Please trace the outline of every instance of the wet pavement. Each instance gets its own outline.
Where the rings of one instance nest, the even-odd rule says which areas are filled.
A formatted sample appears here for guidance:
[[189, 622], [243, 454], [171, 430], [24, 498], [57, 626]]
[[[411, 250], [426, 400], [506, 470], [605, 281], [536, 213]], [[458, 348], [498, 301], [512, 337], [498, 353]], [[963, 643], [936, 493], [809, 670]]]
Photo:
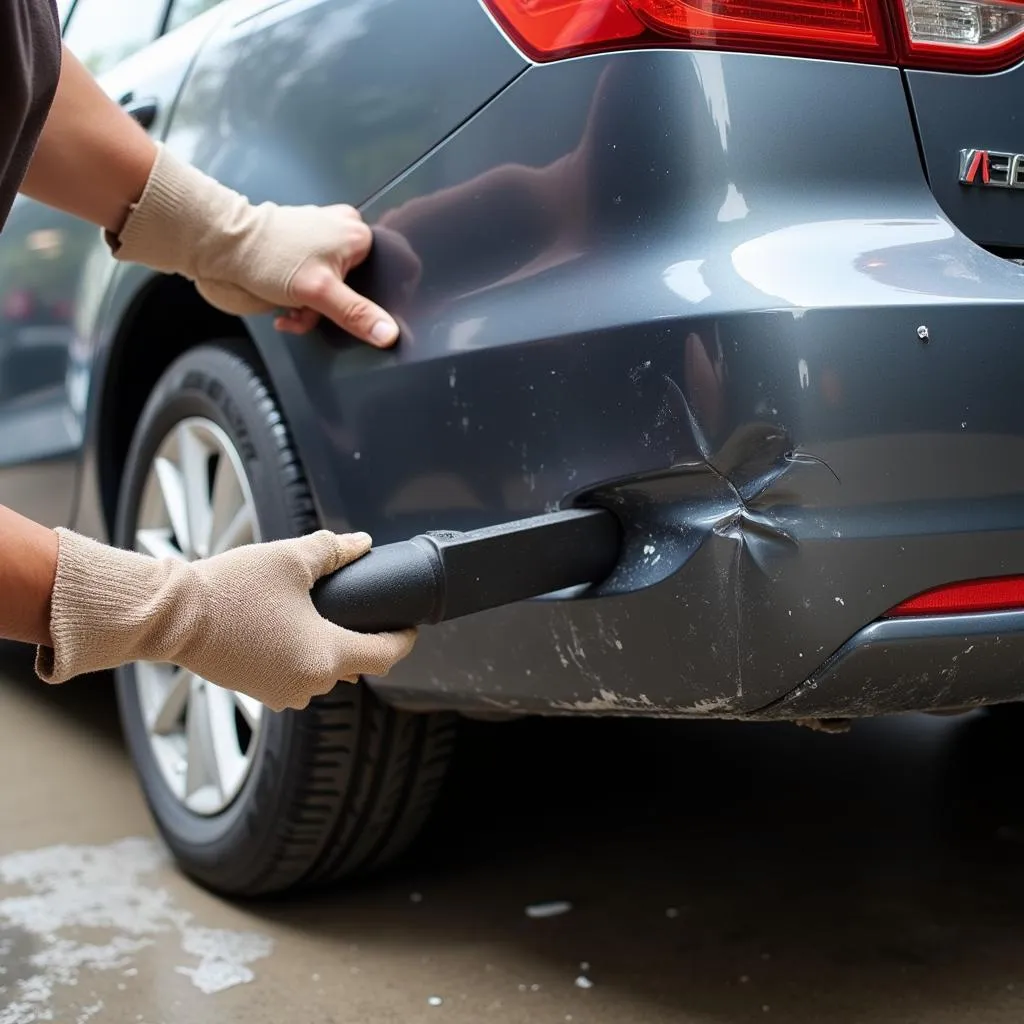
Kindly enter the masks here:
[[[1024, 814], [1019, 736], [1024, 718], [891, 719], [831, 737], [786, 725], [568, 721], [468, 726], [444, 805], [412, 861], [358, 888], [242, 905], [213, 898], [176, 873], [156, 839], [121, 746], [111, 689], [95, 680], [50, 690], [30, 680], [7, 652], [0, 698], [0, 1024], [42, 1021], [153, 1024], [301, 1021], [311, 1024], [466, 1024], [484, 1021], [620, 1024], [775, 1021], [892, 1024], [907, 1022], [992, 1024], [1024, 1020]], [[565, 907], [525, 908], [565, 900]]]

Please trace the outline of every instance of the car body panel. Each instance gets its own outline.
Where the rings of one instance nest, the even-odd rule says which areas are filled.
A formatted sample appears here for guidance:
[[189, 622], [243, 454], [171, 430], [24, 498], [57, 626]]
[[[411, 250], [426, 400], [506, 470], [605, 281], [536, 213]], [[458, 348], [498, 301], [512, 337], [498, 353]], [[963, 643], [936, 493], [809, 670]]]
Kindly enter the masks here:
[[857, 633], [813, 677], [775, 705], [764, 710], [763, 717], [790, 718], [831, 718], [838, 707], [846, 717], [924, 710], [958, 710], [986, 704], [1018, 701], [1021, 696], [1020, 667], [1024, 658], [1024, 611], [1012, 611], [895, 619], [874, 623]]
[[[292, 0], [250, 3], [231, 9], [199, 52], [175, 107], [173, 125], [164, 142], [172, 151], [253, 198], [283, 202], [356, 203], [382, 189], [454, 130], [522, 71], [527, 62], [501, 36], [481, 8], [454, 0], [439, 0], [427, 7], [414, 0]], [[245, 329], [259, 348], [301, 452], [322, 520], [338, 528], [345, 526], [346, 495], [331, 446], [322, 442], [341, 426], [323, 419], [320, 406], [304, 398], [296, 360], [330, 374], [339, 357], [360, 366], [370, 352], [329, 328], [304, 339], [287, 339], [275, 331], [270, 317], [248, 318]], [[104, 292], [104, 309], [91, 328], [95, 350], [87, 368], [93, 417], [86, 446], [76, 525], [98, 536], [108, 535], [96, 449], [99, 409], [107, 393], [111, 351], [128, 316], [155, 276], [141, 267], [121, 267]], [[304, 43], [315, 35], [319, 74], [298, 75], [294, 68], [307, 66]], [[381, 81], [378, 70], [380, 53], [387, 53], [399, 71]], [[420, 75], [421, 89], [410, 91], [407, 75]], [[437, 40], [427, 61], [423, 38]], [[450, 57], [438, 58], [444, 42]], [[276, 68], [277, 79], [267, 78], [269, 68]]]
[[[348, 429], [337, 459], [367, 527], [384, 540], [427, 526], [477, 525], [555, 506], [572, 494], [648, 474], [676, 474], [681, 518], [706, 539], [682, 570], [650, 589], [593, 603], [520, 605], [424, 632], [416, 654], [378, 685], [407, 707], [444, 703], [529, 711], [630, 711], [640, 714], [752, 713], [798, 685], [856, 630], [908, 595], [950, 579], [1023, 566], [1021, 472], [1013, 467], [1024, 423], [1012, 378], [993, 379], [994, 367], [1019, 362], [1016, 337], [1024, 323], [1022, 270], [979, 249], [941, 214], [923, 176], [898, 72], [755, 56], [664, 53], [619, 55], [531, 69], [444, 147], [366, 211], [377, 223], [405, 233], [427, 268], [416, 297], [388, 296], [410, 327], [408, 343], [387, 375], [339, 374], [329, 387], [306, 369], [303, 392]], [[514, 170], [556, 166], [561, 158], [571, 168], [530, 202], [507, 186]], [[574, 205], [575, 235], [553, 239], [546, 231], [552, 210]], [[547, 95], [559, 95], [562, 117], [534, 130], [530, 116]], [[862, 116], [832, 117], [855, 88]], [[658, 119], [635, 118], [637, 96], [647, 96]], [[1000, 502], [1013, 506], [1003, 533], [993, 527]], [[980, 538], [956, 518], [973, 507]], [[480, 245], [472, 261], [450, 239]], [[660, 557], [662, 538], [652, 534], [648, 562]], [[498, 198], [480, 214], [487, 184]]]
[[[1016, 154], [1024, 151], [1024, 125], [1018, 113], [1018, 101], [1024, 86], [1024, 64], [996, 74], [970, 75], [916, 71], [907, 72], [908, 91], [918, 127], [922, 151], [931, 185], [942, 209], [963, 232], [980, 244], [1009, 251], [1024, 250], [1024, 173], [1017, 188], [967, 186], [959, 183], [961, 149], [978, 149]], [[1007, 175], [992, 174], [991, 181], [1007, 181]]]
[[181, 156], [256, 201], [359, 204], [391, 182], [459, 126], [527, 65], [500, 35], [478, 5], [447, 0], [286, 0], [229, 18], [199, 54], [178, 103], [167, 145]]
[[[256, 199], [270, 198], [282, 202], [356, 202], [386, 185], [524, 69], [525, 62], [494, 29], [484, 12], [454, 0], [443, 0], [427, 8], [413, 0], [368, 3], [363, 0], [239, 0], [216, 9], [217, 32], [205, 34], [174, 107], [173, 127], [163, 140], [172, 151]], [[156, 276], [142, 267], [120, 267], [99, 290], [104, 302], [89, 326], [93, 351], [80, 373], [92, 395], [93, 420], [86, 446], [76, 526], [97, 536], [107, 536], [110, 524], [104, 513], [96, 452], [99, 406], [112, 399], [108, 385], [111, 349], [132, 310]], [[285, 405], [291, 430], [301, 444], [321, 514], [337, 520], [342, 498], [330, 452], [320, 444], [325, 427], [302, 398], [289, 346], [334, 354], [338, 337], [286, 340], [274, 330], [268, 317], [255, 317], [246, 322]], [[452, 59], [426, 64], [423, 37], [447, 38]], [[382, 79], [376, 72], [382, 52], [406, 71]], [[315, 55], [304, 43], [313, 36], [319, 74], [297, 74]], [[424, 89], [411, 95], [406, 74], [423, 73]]]

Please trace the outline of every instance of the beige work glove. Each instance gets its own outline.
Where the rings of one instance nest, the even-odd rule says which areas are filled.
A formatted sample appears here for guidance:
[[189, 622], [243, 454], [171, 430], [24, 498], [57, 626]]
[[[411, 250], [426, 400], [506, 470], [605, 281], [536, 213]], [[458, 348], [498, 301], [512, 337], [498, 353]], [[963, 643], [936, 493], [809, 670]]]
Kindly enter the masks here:
[[106, 233], [105, 237], [115, 258], [190, 278], [207, 301], [227, 313], [240, 316], [285, 311], [275, 322], [280, 330], [305, 334], [325, 315], [354, 336], [381, 348], [393, 344], [399, 334], [398, 326], [390, 315], [343, 283], [346, 274], [365, 259], [374, 243], [372, 233], [357, 211], [348, 205], [290, 207], [267, 202], [254, 206], [245, 197], [174, 157], [163, 145], [158, 145], [157, 157], [140, 200], [132, 206], [120, 234]]
[[35, 670], [45, 682], [59, 683], [81, 674], [137, 661], [171, 662], [223, 687], [248, 694], [274, 710], [305, 707], [312, 697], [329, 692], [339, 680], [354, 681], [361, 675], [384, 675], [413, 649], [415, 632], [367, 635], [345, 630], [318, 616], [309, 592], [315, 580], [363, 556], [372, 544], [366, 534], [338, 535], [324, 530], [301, 538], [241, 546], [209, 559], [192, 562], [154, 558], [108, 546], [59, 528], [59, 555], [51, 609], [51, 647], [38, 648]]

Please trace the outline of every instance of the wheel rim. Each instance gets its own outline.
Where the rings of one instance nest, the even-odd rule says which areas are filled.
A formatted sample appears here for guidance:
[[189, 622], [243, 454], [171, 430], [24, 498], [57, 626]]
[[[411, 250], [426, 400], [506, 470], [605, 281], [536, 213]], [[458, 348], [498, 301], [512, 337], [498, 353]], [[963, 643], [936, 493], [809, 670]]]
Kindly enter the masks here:
[[[192, 812], [209, 816], [223, 811], [234, 800], [250, 772], [258, 752], [265, 708], [251, 697], [222, 688], [182, 668], [163, 663], [141, 662], [135, 664], [135, 678], [144, 725], [151, 750], [171, 793]], [[196, 416], [179, 422], [162, 441], [152, 461], [140, 499], [134, 546], [138, 552], [188, 561], [215, 555], [234, 547], [261, 540], [256, 509], [240, 455], [226, 433], [213, 421]]]

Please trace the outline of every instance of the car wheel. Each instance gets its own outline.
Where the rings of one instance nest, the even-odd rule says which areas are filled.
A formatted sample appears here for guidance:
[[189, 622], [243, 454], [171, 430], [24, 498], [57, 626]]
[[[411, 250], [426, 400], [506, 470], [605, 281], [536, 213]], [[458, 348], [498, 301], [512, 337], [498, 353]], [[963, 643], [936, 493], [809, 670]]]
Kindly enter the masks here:
[[[210, 888], [226, 894], [257, 895], [336, 879], [392, 861], [416, 835], [437, 796], [454, 740], [453, 717], [399, 713], [382, 704], [365, 685], [342, 684], [301, 712], [272, 713], [254, 700], [222, 689], [168, 664], [136, 663], [116, 671], [118, 699], [125, 734], [149, 807], [166, 842], [185, 871]], [[228, 342], [193, 349], [178, 359], [159, 380], [142, 413], [127, 458], [116, 518], [115, 542], [122, 547], [183, 559], [204, 557], [236, 545], [309, 533], [318, 526], [309, 488], [274, 399], [240, 343]]]

